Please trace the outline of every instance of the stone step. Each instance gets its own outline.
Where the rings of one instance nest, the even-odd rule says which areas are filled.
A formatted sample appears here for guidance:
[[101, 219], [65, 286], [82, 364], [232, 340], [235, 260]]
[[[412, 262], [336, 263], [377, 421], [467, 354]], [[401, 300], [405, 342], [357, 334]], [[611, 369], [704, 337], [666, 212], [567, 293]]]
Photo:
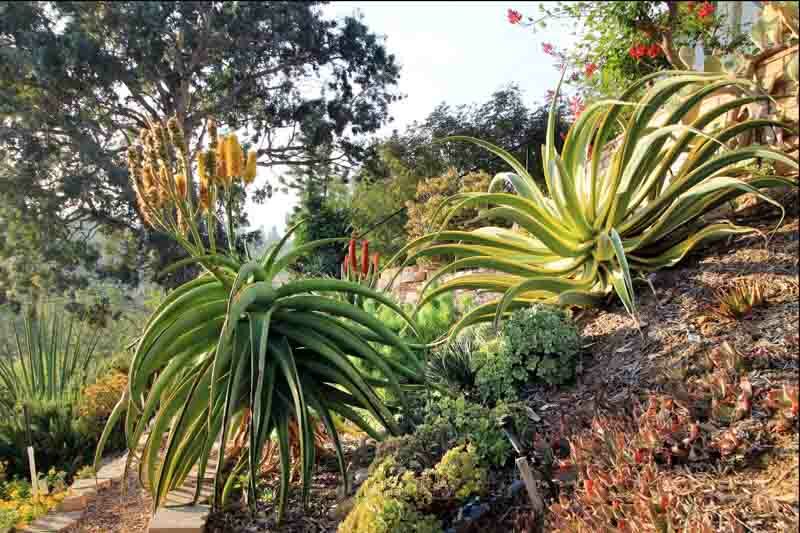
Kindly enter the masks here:
[[210, 507], [206, 505], [195, 505], [197, 506], [163, 507], [158, 510], [151, 520], [148, 530], [149, 533], [201, 533], [204, 531], [206, 520], [210, 510]]
[[167, 495], [165, 504], [153, 515], [148, 529], [148, 533], [199, 533], [203, 531], [210, 508], [207, 504], [213, 495], [214, 477], [219, 458], [218, 447], [215, 445], [209, 458], [205, 473], [201, 482], [200, 492], [197, 505], [193, 505], [198, 479], [198, 470], [196, 466], [191, 470], [181, 487], [172, 491]]
[[27, 533], [58, 533], [69, 529], [77, 525], [84, 513], [83, 511], [75, 511], [71, 512], [63, 512], [51, 513], [35, 521], [24, 528], [20, 531]]

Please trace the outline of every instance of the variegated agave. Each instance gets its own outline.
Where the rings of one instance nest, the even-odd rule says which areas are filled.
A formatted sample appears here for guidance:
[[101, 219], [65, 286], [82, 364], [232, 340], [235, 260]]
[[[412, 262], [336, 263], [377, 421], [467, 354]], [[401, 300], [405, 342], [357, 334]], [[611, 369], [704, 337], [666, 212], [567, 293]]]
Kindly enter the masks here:
[[[708, 222], [702, 216], [739, 195], [752, 192], [781, 207], [758, 191], [773, 186], [796, 185], [795, 181], [775, 176], [760, 176], [743, 182], [743, 164], [754, 159], [772, 160], [797, 168], [797, 161], [762, 145], [728, 149], [726, 144], [743, 132], [768, 127], [791, 129], [791, 125], [768, 119], [749, 120], [720, 128], [713, 124], [733, 108], [769, 98], [751, 94], [749, 82], [714, 74], [673, 71], [646, 76], [629, 88], [618, 100], [599, 101], [587, 107], [568, 132], [561, 154], [555, 149], [555, 98], [543, 150], [545, 192], [541, 190], [526, 168], [503, 149], [470, 137], [451, 137], [445, 140], [474, 142], [504, 159], [515, 172], [497, 174], [486, 193], [461, 193], [448, 198], [438, 215], [444, 219], [442, 230], [416, 239], [399, 252], [389, 264], [408, 254], [406, 263], [423, 256], [454, 255], [456, 260], [437, 271], [429, 280], [419, 306], [442, 293], [463, 289], [475, 289], [502, 294], [500, 298], [474, 308], [455, 325], [450, 334], [477, 322], [498, 321], [509, 311], [542, 300], [564, 305], [595, 305], [615, 291], [628, 311], [636, 316], [633, 276], [676, 265], [693, 247], [706, 240], [753, 231], [726, 221]], [[520, 228], [484, 227], [468, 232], [446, 230], [447, 220], [461, 208], [488, 203], [493, 206], [481, 216], [501, 219]], [[681, 121], [698, 104], [720, 89], [739, 88], [743, 96], [708, 110], [685, 126]], [[616, 146], [611, 145], [615, 125], [626, 106], [634, 109]], [[694, 90], [673, 109], [665, 110], [662, 106], [687, 86]], [[460, 274], [432, 290], [430, 285], [451, 272]], [[610, 153], [608, 168], [601, 167], [601, 158]], [[627, 102], [642, 91], [644, 95], [636, 102]], [[504, 192], [510, 183], [515, 193]]]

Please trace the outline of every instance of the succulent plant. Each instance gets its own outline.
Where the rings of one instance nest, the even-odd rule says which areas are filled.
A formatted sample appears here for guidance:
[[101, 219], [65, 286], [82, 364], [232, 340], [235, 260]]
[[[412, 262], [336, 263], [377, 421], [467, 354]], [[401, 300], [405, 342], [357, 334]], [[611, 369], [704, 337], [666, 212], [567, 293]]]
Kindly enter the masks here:
[[761, 283], [757, 280], [738, 280], [728, 287], [716, 290], [714, 294], [718, 305], [711, 310], [720, 317], [736, 320], [740, 320], [749, 316], [754, 308], [764, 304], [766, 300], [764, 294], [764, 290]]

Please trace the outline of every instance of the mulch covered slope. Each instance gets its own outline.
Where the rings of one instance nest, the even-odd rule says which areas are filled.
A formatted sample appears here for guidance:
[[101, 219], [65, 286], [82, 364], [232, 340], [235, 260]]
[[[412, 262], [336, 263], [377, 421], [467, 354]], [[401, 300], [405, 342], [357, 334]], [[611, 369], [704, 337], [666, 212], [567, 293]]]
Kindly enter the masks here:
[[[528, 403], [541, 418], [543, 438], [582, 438], [596, 431], [591, 422], [629, 415], [639, 406], [646, 406], [648, 397], [684, 399], [688, 384], [713, 382], [708, 360], [727, 342], [740, 354], [745, 366], [737, 375], [750, 383], [754, 392], [749, 415], [727, 427], [710, 419], [700, 424], [707, 442], [695, 449], [699, 456], [659, 469], [659, 479], [671, 496], [669, 505], [680, 515], [708, 525], [710, 531], [798, 531], [798, 424], [778, 429], [773, 412], [765, 408], [765, 395], [786, 385], [798, 387], [798, 242], [797, 195], [790, 202], [790, 216], [773, 235], [777, 219], [761, 221], [758, 226], [770, 240], [754, 234], [715, 244], [696, 253], [677, 268], [653, 275], [655, 295], [646, 285], [638, 289], [642, 330], [641, 335], [623, 309], [597, 310], [580, 318], [588, 354], [575, 387], [558, 390], [537, 389], [530, 392]], [[768, 301], [742, 321], [726, 320], [713, 313], [714, 291], [728, 286], [736, 279], [758, 280]], [[563, 488], [565, 506], [581, 507], [587, 500], [586, 486], [566, 484]], [[738, 446], [728, 454], [722, 454], [720, 444], [732, 434]], [[525, 531], [526, 521], [518, 519], [505, 530]], [[559, 530], [565, 523], [549, 520], [546, 529]], [[524, 505], [516, 514], [525, 515]], [[639, 428], [627, 426], [632, 433]]]

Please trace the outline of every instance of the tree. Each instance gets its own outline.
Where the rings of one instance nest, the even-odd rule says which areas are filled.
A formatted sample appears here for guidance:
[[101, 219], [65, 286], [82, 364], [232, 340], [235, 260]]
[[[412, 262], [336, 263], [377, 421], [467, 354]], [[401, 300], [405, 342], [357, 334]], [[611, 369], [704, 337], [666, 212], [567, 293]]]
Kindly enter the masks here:
[[[434, 143], [451, 135], [467, 135], [492, 142], [504, 148], [526, 163], [533, 176], [542, 176], [540, 146], [544, 143], [549, 106], [545, 104], [531, 109], [525, 105], [521, 91], [516, 85], [510, 85], [494, 92], [486, 103], [454, 106], [443, 103], [436, 107], [424, 121], [412, 124], [402, 133], [396, 132], [373, 148], [373, 156], [366, 161], [358, 175], [353, 200], [353, 224], [355, 232], [360, 235], [366, 231], [374, 249], [387, 256], [398, 251], [407, 240], [406, 226], [408, 222], [406, 207], [407, 202], [424, 202], [426, 198], [417, 198], [417, 186], [421, 181], [444, 175], [449, 169], [456, 173], [458, 181], [469, 172], [480, 170], [490, 175], [510, 170], [499, 158], [468, 143], [460, 142]], [[566, 110], [563, 100], [558, 100], [558, 146], [560, 150], [561, 137], [567, 130]]]
[[93, 261], [97, 259], [96, 251], [84, 240], [67, 240], [53, 239], [42, 231], [42, 225], [30, 214], [18, 208], [0, 194], [0, 305], [10, 304], [16, 308], [23, 302], [35, 301], [48, 289], [63, 290], [68, 287], [85, 286], [86, 281], [80, 269], [83, 263], [78, 258], [83, 257]]
[[420, 151], [419, 155], [426, 159], [425, 164], [416, 158], [416, 168], [407, 163], [408, 157], [415, 157], [413, 144], [395, 132], [389, 139], [375, 147], [376, 155], [367, 161], [359, 174], [353, 193], [351, 219], [354, 232], [359, 235], [369, 232], [367, 237], [370, 241], [372, 249], [384, 256], [389, 256], [400, 250], [407, 240], [405, 227], [407, 223], [406, 202], [414, 197], [418, 182], [428, 175], [433, 175], [441, 166], [441, 161], [432, 157], [431, 151]]
[[[303, 173], [295, 171], [285, 178], [286, 183], [291, 183], [300, 193], [300, 199], [287, 221], [287, 226], [293, 226], [302, 220], [303, 222], [294, 233], [294, 245], [298, 246], [321, 239], [347, 237], [351, 231], [351, 222], [350, 195], [346, 186], [333, 173], [331, 165], [318, 164]], [[312, 252], [299, 257], [291, 267], [295, 272], [316, 276], [339, 276], [341, 263], [345, 255], [346, 243], [333, 243], [317, 248]]]
[[[142, 243], [150, 238], [140, 223], [124, 162], [125, 150], [148, 122], [175, 116], [185, 132], [202, 132], [188, 140], [191, 160], [206, 133], [200, 126], [210, 115], [219, 119], [222, 128], [246, 133], [257, 150], [260, 167], [303, 166], [319, 161], [309, 158], [310, 148], [329, 145], [329, 163], [346, 166], [364, 154], [357, 136], [376, 130], [389, 119], [388, 105], [398, 97], [394, 91], [400, 70], [379, 39], [354, 17], [338, 21], [323, 19], [319, 2], [6, 2], [0, 3], [0, 149], [5, 164], [0, 170], [0, 193], [29, 216], [50, 239], [67, 239], [79, 223], [133, 231]], [[266, 187], [257, 198], [268, 197]]]

